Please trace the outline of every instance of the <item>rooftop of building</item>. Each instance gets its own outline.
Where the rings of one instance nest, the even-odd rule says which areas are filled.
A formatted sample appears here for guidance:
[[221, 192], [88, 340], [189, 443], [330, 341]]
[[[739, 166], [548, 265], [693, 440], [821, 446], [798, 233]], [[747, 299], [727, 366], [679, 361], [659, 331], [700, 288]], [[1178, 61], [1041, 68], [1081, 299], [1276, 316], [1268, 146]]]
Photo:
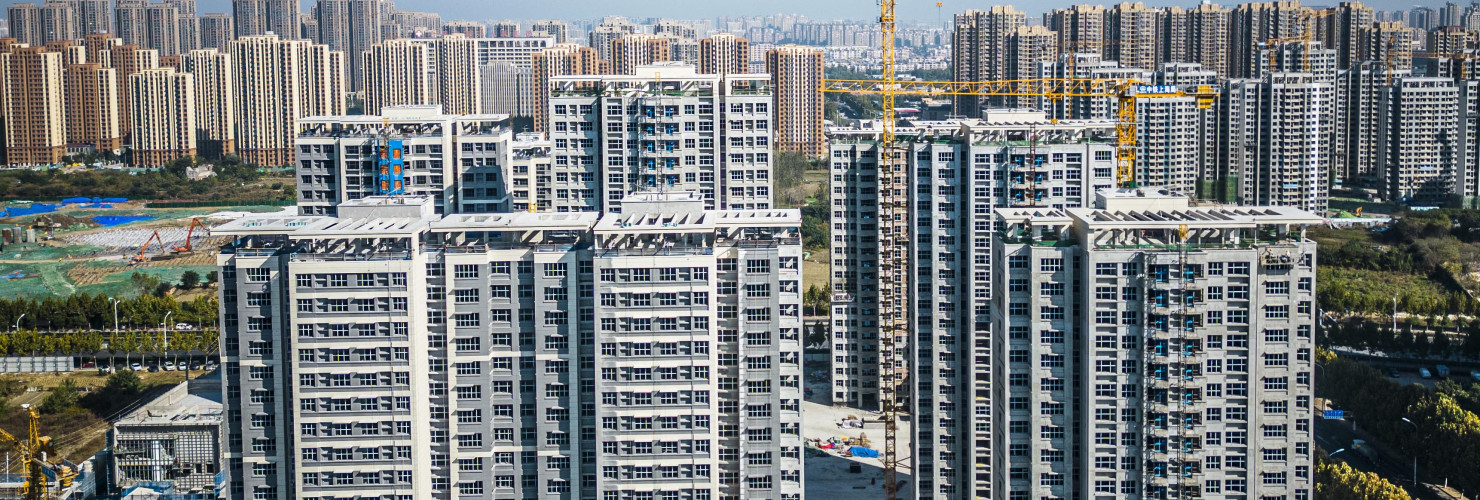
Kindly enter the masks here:
[[[511, 115], [505, 114], [446, 114], [440, 103], [430, 105], [405, 105], [384, 107], [378, 115], [343, 115], [315, 116], [300, 118], [297, 122], [300, 133], [310, 133], [328, 125], [347, 127], [366, 127], [407, 124], [442, 123], [487, 123], [490, 132], [501, 132], [507, 130]], [[407, 132], [399, 131], [402, 135]]]
[[143, 406], [125, 415], [113, 423], [115, 427], [177, 425], [219, 425], [223, 418], [221, 373], [217, 371], [177, 385]]
[[635, 66], [633, 74], [583, 75], [568, 75], [552, 77], [551, 82], [567, 81], [572, 82], [595, 81], [616, 82], [693, 81], [745, 80], [770, 80], [770, 75], [763, 73], [743, 73], [709, 74], [699, 73], [695, 65], [677, 61], [668, 61]]
[[704, 199], [697, 191], [655, 191], [633, 193], [622, 200], [623, 214], [607, 214], [594, 226], [596, 232], [702, 232], [713, 231], [718, 228], [743, 227], [790, 227], [799, 226], [801, 222], [800, 211], [795, 209], [752, 209], [704, 210]]
[[436, 230], [469, 231], [483, 231], [503, 229], [523, 229], [580, 230], [589, 229], [602, 215], [595, 212], [550, 212], [544, 213], [514, 212], [505, 213], [450, 214], [430, 224]]

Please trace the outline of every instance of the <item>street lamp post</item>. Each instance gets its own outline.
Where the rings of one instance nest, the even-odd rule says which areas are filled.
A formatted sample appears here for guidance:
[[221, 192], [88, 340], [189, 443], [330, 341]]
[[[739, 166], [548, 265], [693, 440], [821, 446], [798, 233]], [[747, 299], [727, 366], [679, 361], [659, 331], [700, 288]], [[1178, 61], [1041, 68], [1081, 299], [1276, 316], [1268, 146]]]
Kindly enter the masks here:
[[[1412, 483], [1415, 487], [1417, 484], [1417, 451], [1411, 451], [1413, 457], [1413, 461], [1412, 465], [1413, 469], [1413, 476]], [[1412, 426], [1415, 432], [1415, 439], [1417, 439], [1418, 429], [1417, 425], [1408, 418], [1404, 416], [1401, 421]]]
[[1395, 335], [1397, 331], [1397, 323], [1398, 303], [1398, 296], [1395, 294], [1393, 297], [1392, 331]]
[[115, 321], [115, 325], [114, 334], [118, 333], [119, 327], [118, 304], [122, 301], [112, 297], [108, 297], [111, 303], [113, 308], [113, 313]]
[[24, 313], [17, 317], [17, 318], [15, 322], [14, 321], [13, 330], [17, 332], [18, 332], [19, 325], [21, 321], [27, 314]]

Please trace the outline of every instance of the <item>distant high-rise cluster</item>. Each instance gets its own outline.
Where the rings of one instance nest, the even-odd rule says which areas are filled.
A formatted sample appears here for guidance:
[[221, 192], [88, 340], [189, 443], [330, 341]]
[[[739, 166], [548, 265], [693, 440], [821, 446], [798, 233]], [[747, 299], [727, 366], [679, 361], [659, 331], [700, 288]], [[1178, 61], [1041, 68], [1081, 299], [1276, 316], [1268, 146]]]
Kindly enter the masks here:
[[[1466, 90], [1476, 64], [1477, 27], [1466, 24], [1480, 8], [1449, 5], [1441, 16], [1423, 8], [1397, 14], [1378, 12], [1355, 1], [1327, 8], [1306, 7], [1292, 1], [1241, 4], [1230, 9], [1206, 2], [1191, 8], [1152, 8], [1140, 3], [1122, 3], [1109, 7], [1082, 5], [1048, 11], [1039, 26], [1026, 26], [1025, 14], [1007, 5], [955, 15], [952, 54], [954, 81], [1010, 80], [1052, 77], [1095, 78], [1151, 85], [1204, 86], [1219, 95], [1212, 107], [1206, 101], [1175, 113], [1166, 101], [1138, 103], [1139, 176], [1181, 194], [1249, 203], [1295, 206], [1314, 211], [1326, 210], [1331, 189], [1364, 189], [1370, 196], [1409, 204], [1432, 205], [1474, 200], [1480, 167], [1471, 155], [1458, 153], [1480, 133], [1465, 117]], [[1037, 108], [1059, 118], [1118, 119], [1114, 99], [1080, 97], [1052, 101], [1034, 96], [953, 96], [956, 116], [975, 117], [992, 107]], [[1421, 115], [1442, 122], [1441, 132], [1421, 133], [1396, 125], [1420, 110], [1391, 104], [1404, 96], [1432, 101], [1435, 114]], [[1168, 74], [1197, 75], [1194, 79], [1167, 79]], [[1444, 79], [1417, 86], [1416, 77]], [[1448, 90], [1418, 91], [1437, 86]]]

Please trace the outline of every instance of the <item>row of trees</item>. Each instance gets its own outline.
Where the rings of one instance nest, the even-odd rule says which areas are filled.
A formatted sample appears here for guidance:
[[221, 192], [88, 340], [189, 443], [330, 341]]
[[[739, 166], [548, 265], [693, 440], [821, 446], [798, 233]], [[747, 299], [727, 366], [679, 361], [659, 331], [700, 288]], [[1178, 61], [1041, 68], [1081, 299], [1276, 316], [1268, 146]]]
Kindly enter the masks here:
[[[65, 298], [48, 297], [42, 298], [19, 297], [0, 300], [0, 329], [68, 331], [73, 330], [111, 330], [115, 328], [113, 299], [107, 296], [78, 293]], [[218, 301], [214, 293], [186, 302], [180, 302], [168, 297], [149, 295], [120, 299], [117, 305], [117, 326], [123, 329], [160, 327], [167, 315], [172, 327], [173, 323], [182, 322], [200, 326], [216, 325], [218, 315]]]
[[1420, 385], [1401, 385], [1385, 377], [1374, 368], [1360, 363], [1338, 358], [1323, 352], [1320, 357], [1323, 367], [1321, 382], [1317, 386], [1317, 395], [1331, 399], [1337, 407], [1351, 411], [1363, 422], [1362, 426], [1378, 440], [1392, 445], [1403, 453], [1417, 456], [1421, 474], [1420, 481], [1439, 482], [1447, 480], [1451, 486], [1470, 494], [1480, 491], [1480, 416], [1461, 407], [1452, 396], [1433, 392]]
[[[1346, 321], [1328, 325], [1322, 329], [1321, 344], [1392, 353], [1404, 353], [1420, 357], [1441, 357], [1462, 356], [1480, 360], [1480, 321], [1444, 321], [1434, 325], [1436, 331], [1430, 332], [1416, 331], [1411, 323], [1402, 324], [1396, 334], [1388, 324], [1362, 321]], [[1453, 339], [1443, 331], [1455, 331], [1462, 339]]]
[[103, 333], [95, 331], [78, 331], [53, 333], [24, 330], [0, 336], [0, 356], [57, 355], [94, 355], [105, 350], [128, 360], [137, 355], [195, 351], [212, 352], [217, 348], [218, 332], [213, 329], [199, 331], [127, 331], [112, 333]]

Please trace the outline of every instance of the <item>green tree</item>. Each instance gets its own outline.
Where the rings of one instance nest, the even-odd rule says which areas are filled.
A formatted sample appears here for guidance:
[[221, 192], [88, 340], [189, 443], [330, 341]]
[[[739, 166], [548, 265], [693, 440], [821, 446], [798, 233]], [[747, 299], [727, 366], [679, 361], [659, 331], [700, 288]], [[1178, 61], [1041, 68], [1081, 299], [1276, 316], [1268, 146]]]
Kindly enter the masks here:
[[152, 293], [160, 284], [159, 278], [136, 271], [130, 275], [130, 282], [140, 295], [146, 295]]
[[1316, 498], [1328, 500], [1411, 500], [1407, 492], [1374, 473], [1366, 473], [1355, 470], [1343, 461], [1335, 460], [1320, 452], [1317, 456], [1314, 478]]
[[207, 272], [205, 276], [205, 283], [209, 284], [217, 282], [218, 278], [218, 271], [214, 270], [210, 270], [212, 271]]
[[39, 410], [45, 414], [56, 414], [61, 413], [75, 407], [79, 399], [78, 392], [78, 387], [69, 379], [65, 379], [59, 385], [52, 389], [40, 405]]
[[200, 285], [201, 277], [199, 273], [193, 270], [187, 270], [182, 274], [181, 281], [181, 286], [186, 289], [192, 289]]

